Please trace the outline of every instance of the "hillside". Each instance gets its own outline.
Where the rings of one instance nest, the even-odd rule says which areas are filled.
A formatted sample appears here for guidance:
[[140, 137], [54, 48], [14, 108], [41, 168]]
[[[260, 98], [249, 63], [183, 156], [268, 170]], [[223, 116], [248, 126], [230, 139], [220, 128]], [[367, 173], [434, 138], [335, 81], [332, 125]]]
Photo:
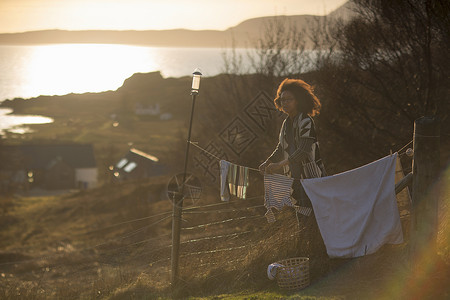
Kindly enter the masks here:
[[[126, 30], [122, 31], [106, 30], [86, 30], [82, 31], [52, 30], [35, 31], [19, 33], [4, 33], [0, 34], [0, 45], [46, 44], [57, 43], [97, 43], [143, 45], [173, 47], [229, 47], [233, 44], [237, 47], [243, 47], [247, 45], [249, 40], [253, 40], [260, 37], [260, 32], [264, 25], [272, 21], [276, 18], [281, 18], [293, 24], [299, 29], [308, 31], [315, 24], [315, 20], [322, 20], [326, 17], [307, 15], [296, 15], [294, 16], [276, 16], [256, 18], [247, 20], [235, 26], [223, 31], [215, 30], [188, 30], [184, 29], [162, 30], [146, 30], [142, 31]], [[348, 19], [352, 14], [348, 3], [330, 13], [327, 17], [331, 19], [341, 18]]]
[[[219, 201], [217, 189], [205, 188], [199, 201], [193, 204], [187, 201], [184, 206], [180, 269], [182, 283], [179, 290], [172, 290], [170, 285], [171, 203], [165, 196], [166, 176], [150, 180], [107, 185], [88, 191], [50, 196], [34, 196], [22, 193], [10, 198], [1, 197], [0, 240], [0, 299], [142, 299], [318, 299], [443, 299], [449, 296], [448, 282], [449, 276], [448, 255], [442, 247], [441, 256], [435, 259], [428, 258], [427, 270], [410, 274], [407, 243], [397, 246], [386, 246], [373, 255], [354, 259], [331, 259], [323, 262], [312, 260], [311, 286], [299, 291], [287, 291], [279, 289], [275, 281], [270, 281], [266, 274], [267, 265], [282, 258], [297, 256], [296, 218], [291, 210], [284, 210], [277, 216], [277, 223], [268, 224], [264, 216], [265, 211], [260, 197], [226, 203]], [[448, 230], [448, 220], [441, 223], [439, 246], [445, 245], [445, 234]], [[403, 219], [405, 227], [409, 220]]]
[[[278, 214], [276, 224], [268, 224], [264, 216], [262, 178], [258, 175], [253, 176], [246, 201], [220, 202], [216, 185], [202, 179], [203, 192], [199, 200], [186, 201], [183, 212], [180, 269], [182, 284], [179, 290], [172, 291], [170, 283], [171, 225], [172, 204], [164, 195], [170, 176], [135, 182], [113, 183], [103, 180], [100, 187], [87, 191], [75, 191], [61, 195], [37, 195], [21, 192], [9, 197], [0, 194], [0, 299], [169, 299], [177, 296], [182, 299], [323, 299], [442, 299], [449, 296], [448, 202], [450, 173], [446, 170], [441, 179], [442, 196], [438, 240], [438, 257], [426, 254], [427, 267], [417, 273], [411, 272], [408, 250], [409, 213], [404, 211], [402, 221], [406, 240], [404, 244], [384, 247], [375, 254], [355, 259], [337, 259], [311, 260], [311, 285], [304, 290], [291, 292], [280, 290], [275, 282], [268, 279], [266, 273], [268, 264], [284, 258], [298, 256], [299, 243], [297, 222], [292, 210], [285, 210]], [[55, 123], [35, 126], [36, 132], [23, 135], [8, 135], [8, 142], [50, 140], [55, 143], [67, 140], [94, 144], [102, 172], [129, 147], [129, 141], [139, 149], [156, 155], [177, 168], [171, 174], [179, 171], [185, 147], [184, 139], [190, 102], [189, 92], [190, 78], [163, 78], [157, 73], [133, 74], [117, 91], [94, 94], [70, 95], [6, 101], [3, 105], [13, 107], [15, 112], [47, 115], [55, 118]], [[224, 98], [217, 87], [224, 84], [227, 75], [203, 79], [195, 117], [194, 138], [202, 138], [205, 133], [197, 124], [203, 122], [212, 127], [208, 117], [221, 125], [225, 111], [232, 103], [229, 97]], [[346, 161], [351, 148], [322, 143], [328, 167], [348, 168], [348, 163], [361, 164], [355, 155]], [[175, 118], [168, 121], [137, 117], [132, 112], [137, 101], [148, 103], [161, 102], [162, 109], [172, 112]], [[255, 146], [248, 154], [254, 161], [266, 151]], [[207, 116], [205, 108], [209, 104], [221, 113]], [[119, 113], [119, 126], [114, 127], [110, 115]], [[194, 159], [189, 167], [194, 173]], [[332, 152], [337, 159], [330, 159]]]
[[[159, 72], [138, 73], [125, 80], [123, 85], [118, 90], [98, 93], [72, 94], [60, 96], [41, 96], [29, 99], [20, 99], [8, 100], [1, 103], [0, 107], [12, 107], [15, 114], [21, 114], [44, 115], [53, 118], [53, 123], [29, 126], [36, 132], [19, 136], [9, 135], [5, 138], [11, 143], [27, 141], [38, 143], [42, 141], [57, 143], [71, 142], [93, 144], [101, 182], [109, 177], [108, 166], [115, 164], [121, 156], [128, 151], [130, 143], [137, 149], [156, 156], [165, 164], [172, 161], [178, 150], [177, 144], [181, 135], [185, 132], [186, 112], [189, 108], [189, 90], [190, 78], [163, 78]], [[173, 117], [169, 120], [161, 121], [159, 117], [141, 116], [134, 114], [135, 108], [138, 103], [145, 105], [160, 104], [161, 113], [170, 113]]]
[[[284, 258], [298, 256], [299, 244], [296, 218], [291, 210], [285, 210], [278, 214], [276, 224], [268, 224], [264, 216], [262, 178], [256, 174], [250, 186], [248, 200], [233, 200], [228, 203], [219, 201], [217, 186], [202, 179], [203, 191], [200, 200], [186, 201], [182, 221], [180, 272], [183, 282], [179, 290], [172, 291], [170, 281], [171, 225], [172, 204], [165, 195], [170, 176], [141, 181], [113, 184], [104, 180], [100, 187], [87, 191], [75, 191], [60, 195], [35, 195], [22, 192], [10, 197], [0, 195], [0, 299], [168, 299], [177, 297], [181, 299], [339, 299], [412, 299], [440, 299], [449, 295], [448, 202], [448, 185], [442, 184], [438, 246], [439, 257], [427, 256], [428, 263], [424, 272], [412, 273], [409, 267], [408, 242], [409, 214], [403, 211], [402, 220], [406, 243], [396, 246], [386, 246], [375, 254], [355, 259], [311, 260], [311, 285], [304, 290], [290, 292], [279, 289], [276, 282], [268, 279], [266, 273], [268, 264]], [[137, 148], [147, 151], [178, 167], [171, 174], [178, 172], [185, 144], [178, 145], [181, 133], [185, 136], [187, 112], [191, 103], [188, 95], [190, 78], [162, 78], [158, 72], [132, 75], [116, 92], [49, 97], [45, 96], [26, 100], [20, 99], [4, 102], [5, 106], [13, 107], [16, 112], [48, 115], [56, 119], [54, 124], [36, 126], [36, 133], [8, 137], [10, 142], [49, 140], [56, 142], [68, 140], [95, 144], [101, 171], [107, 169], [111, 153], [121, 155], [128, 147], [127, 142], [132, 141]], [[218, 102], [228, 102], [221, 98], [217, 86], [227, 75], [202, 80], [202, 92], [199, 96], [193, 136], [199, 139], [203, 133], [196, 125], [207, 118], [202, 114], [206, 105], [217, 106]], [[175, 116], [169, 121], [139, 118], [130, 113], [136, 101], [159, 102]], [[345, 156], [346, 151], [330, 145], [325, 153], [336, 152], [335, 156]], [[119, 126], [114, 128], [109, 115], [120, 112]], [[329, 161], [342, 168], [348, 167], [342, 159]], [[443, 175], [442, 182], [449, 182], [450, 176], [449, 171]], [[192, 159], [189, 170], [198, 172]], [[256, 151], [249, 151], [252, 157], [262, 155]], [[353, 163], [361, 163], [353, 156]]]

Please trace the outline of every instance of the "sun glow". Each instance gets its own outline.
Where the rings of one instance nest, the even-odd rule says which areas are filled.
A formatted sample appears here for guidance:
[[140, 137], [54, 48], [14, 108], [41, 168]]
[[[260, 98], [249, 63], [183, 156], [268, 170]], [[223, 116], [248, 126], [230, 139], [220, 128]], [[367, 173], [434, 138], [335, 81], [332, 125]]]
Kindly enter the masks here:
[[[26, 80], [28, 84], [27, 88], [35, 94], [47, 94], [46, 90], [52, 90], [54, 94], [63, 94], [84, 92], [88, 91], [93, 92], [97, 92], [117, 89], [123, 82], [127, 78], [137, 71], [141, 72], [155, 69], [157, 65], [152, 57], [155, 55], [148, 48], [119, 45], [81, 44], [62, 44], [58, 45], [49, 45], [37, 47], [36, 51], [31, 54], [30, 64], [27, 68]], [[148, 63], [145, 65], [141, 64], [144, 60]]]
[[[0, 101], [17, 97], [26, 98], [36, 97], [40, 95], [62, 95], [70, 93], [100, 92], [108, 90], [115, 90], [121, 86], [126, 79], [137, 73], [145, 73], [159, 71], [163, 77], [175, 77], [190, 76], [195, 68], [202, 68], [204, 76], [214, 76], [224, 71], [223, 58], [224, 49], [218, 48], [179, 48], [157, 47], [144, 47], [125, 45], [97, 44], [58, 44], [56, 45], [19, 46], [0, 46], [0, 62], [3, 69], [0, 73]], [[247, 49], [236, 49], [237, 54], [245, 55]], [[244, 58], [243, 64], [247, 63]]]

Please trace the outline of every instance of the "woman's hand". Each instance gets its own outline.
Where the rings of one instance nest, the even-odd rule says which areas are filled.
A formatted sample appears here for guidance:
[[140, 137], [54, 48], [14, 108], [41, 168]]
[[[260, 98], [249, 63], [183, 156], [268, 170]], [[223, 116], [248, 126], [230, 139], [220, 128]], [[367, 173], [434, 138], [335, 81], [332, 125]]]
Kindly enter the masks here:
[[279, 163], [270, 163], [267, 167], [266, 165], [265, 172], [268, 174], [272, 174], [277, 170], [280, 168]]
[[277, 163], [269, 163], [265, 168], [265, 173], [270, 174], [272, 174], [278, 170], [283, 168], [283, 167], [289, 163], [288, 159], [281, 161]]

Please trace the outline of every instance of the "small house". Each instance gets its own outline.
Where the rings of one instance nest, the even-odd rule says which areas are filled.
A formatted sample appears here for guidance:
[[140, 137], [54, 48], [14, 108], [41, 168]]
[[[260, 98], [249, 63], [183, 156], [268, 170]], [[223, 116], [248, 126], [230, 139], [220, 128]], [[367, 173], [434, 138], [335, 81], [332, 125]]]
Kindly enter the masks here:
[[135, 114], [137, 115], [141, 115], [156, 116], [160, 114], [160, 106], [157, 102], [157, 104], [146, 105], [139, 103], [138, 102], [135, 106]]
[[154, 156], [141, 151], [134, 148], [131, 148], [116, 164], [112, 169], [113, 173], [115, 179], [119, 180], [140, 179], [163, 175], [166, 171], [165, 166], [160, 163], [158, 158]]
[[4, 159], [2, 172], [9, 174], [8, 180], [16, 186], [20, 186], [37, 187], [49, 190], [70, 189], [85, 189], [95, 187], [97, 183], [97, 179], [98, 171], [92, 145], [88, 144], [25, 144], [14, 146], [2, 146], [2, 158]]

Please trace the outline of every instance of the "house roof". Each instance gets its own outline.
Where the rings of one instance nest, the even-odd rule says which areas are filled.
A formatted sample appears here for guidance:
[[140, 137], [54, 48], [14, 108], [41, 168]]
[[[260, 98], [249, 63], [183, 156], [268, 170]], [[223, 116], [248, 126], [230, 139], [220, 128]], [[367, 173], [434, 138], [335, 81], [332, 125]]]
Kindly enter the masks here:
[[22, 158], [24, 167], [31, 169], [43, 169], [48, 168], [49, 165], [57, 159], [63, 161], [74, 168], [95, 168], [96, 164], [93, 147], [91, 144], [35, 144], [31, 145], [5, 146], [4, 148], [7, 153], [14, 153]]
[[135, 172], [139, 173], [143, 170], [145, 170], [145, 175], [150, 176], [160, 175], [165, 171], [165, 167], [159, 163], [159, 159], [154, 156], [134, 148], [131, 148], [116, 164], [114, 170], [124, 174], [131, 174]]
[[154, 156], [141, 151], [131, 147], [130, 152], [137, 155], [148, 159], [154, 162], [158, 162], [159, 160], [158, 158]]

